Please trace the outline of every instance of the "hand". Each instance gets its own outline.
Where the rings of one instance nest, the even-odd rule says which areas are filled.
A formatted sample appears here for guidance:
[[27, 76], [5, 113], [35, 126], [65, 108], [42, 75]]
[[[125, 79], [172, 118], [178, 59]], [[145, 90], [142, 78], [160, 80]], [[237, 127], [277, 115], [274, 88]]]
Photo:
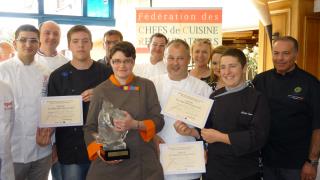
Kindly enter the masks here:
[[221, 142], [220, 138], [222, 133], [221, 132], [214, 129], [205, 129], [205, 128], [201, 130], [201, 135], [204, 140], [209, 143]]
[[104, 162], [110, 165], [114, 165], [119, 163], [123, 161], [124, 160], [118, 160], [106, 161], [102, 156], [101, 151], [98, 151], [97, 154], [100, 159]]
[[128, 130], [133, 129], [138, 122], [139, 121], [134, 120], [128, 112], [124, 111], [123, 112], [125, 113], [125, 117], [122, 119], [114, 119], [114, 124], [116, 132], [117, 131], [124, 131]]
[[89, 102], [93, 95], [93, 89], [87, 89], [89, 90], [85, 90], [85, 91], [81, 93], [82, 99], [84, 102]]
[[305, 162], [302, 168], [301, 175], [301, 180], [315, 180], [317, 175], [317, 167], [311, 165], [310, 163], [306, 162]]
[[36, 142], [39, 146], [43, 147], [48, 145], [51, 144], [51, 136], [54, 131], [54, 128], [37, 128], [36, 137]]
[[181, 121], [177, 120], [174, 124], [174, 129], [175, 127], [176, 132], [183, 136], [191, 136], [192, 130], [192, 128], [188, 127], [189, 126], [185, 123]]

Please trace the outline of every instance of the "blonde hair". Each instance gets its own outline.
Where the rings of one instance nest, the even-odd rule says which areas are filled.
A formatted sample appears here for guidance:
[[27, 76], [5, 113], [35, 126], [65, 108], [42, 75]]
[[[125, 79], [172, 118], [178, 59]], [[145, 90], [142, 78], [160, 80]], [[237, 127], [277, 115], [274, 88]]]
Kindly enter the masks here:
[[[193, 50], [196, 45], [200, 44], [204, 44], [209, 45], [210, 49], [210, 53], [209, 51], [210, 57], [208, 61], [208, 64], [212, 63], [211, 62], [212, 47], [211, 40], [209, 39], [201, 38], [197, 38], [196, 40], [195, 38], [191, 46], [191, 55], [193, 52]], [[193, 59], [192, 62], [193, 64]]]
[[[215, 54], [221, 54], [221, 55], [225, 53], [228, 49], [228, 47], [221, 45], [219, 46], [218, 46], [212, 49], [211, 58], [210, 58], [212, 61], [212, 56]], [[212, 82], [217, 82], [219, 78], [218, 76], [214, 74], [214, 71], [211, 65], [210, 67], [211, 71], [210, 76], [210, 82], [212, 79]]]

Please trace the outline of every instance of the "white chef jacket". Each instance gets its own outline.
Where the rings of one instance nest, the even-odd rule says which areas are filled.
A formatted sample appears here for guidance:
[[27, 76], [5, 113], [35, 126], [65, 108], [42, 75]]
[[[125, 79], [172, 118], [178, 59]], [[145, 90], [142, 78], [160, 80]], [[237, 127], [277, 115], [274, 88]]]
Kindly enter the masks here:
[[11, 141], [11, 150], [13, 158], [13, 162], [18, 163], [27, 163], [38, 160], [47, 156], [51, 153], [51, 145], [41, 147], [36, 144], [36, 132], [40, 118], [40, 98], [47, 95], [47, 87], [50, 70], [44, 66], [34, 61], [29, 65], [24, 65], [20, 59], [16, 56], [0, 64], [0, 80], [2, 80], [9, 85], [13, 93], [15, 106], [14, 111], [15, 111], [14, 126]]
[[1, 159], [0, 168], [0, 179], [3, 180], [14, 180], [14, 173], [13, 162], [11, 152], [11, 142], [10, 142], [12, 131], [14, 119], [14, 101], [12, 92], [8, 85], [1, 81], [0, 82], [0, 161]]
[[168, 73], [167, 72], [166, 66], [164, 62], [165, 61], [159, 61], [154, 65], [149, 62], [145, 64], [135, 64], [133, 71], [133, 72], [135, 75], [149, 79], [152, 77], [164, 74]]
[[[205, 82], [198, 79], [192, 76], [188, 75], [185, 79], [178, 81], [174, 81], [169, 78], [167, 73], [159, 76], [153, 77], [151, 79], [155, 85], [161, 107], [163, 108], [165, 105], [172, 89], [175, 89], [195, 94], [205, 97], [209, 97], [212, 92], [212, 88], [205, 83]], [[170, 143], [189, 142], [196, 141], [195, 137], [187, 136], [183, 136], [177, 133], [174, 127], [174, 124], [176, 120], [165, 115], [164, 116], [165, 124], [162, 130], [158, 134], [166, 143]], [[165, 180], [186, 180], [200, 178], [201, 174], [192, 174], [170, 175], [165, 176]], [[192, 127], [194, 126], [189, 126]]]
[[39, 62], [40, 63], [47, 67], [52, 71], [53, 71], [61, 66], [65, 64], [69, 61], [66, 57], [61, 54], [58, 53], [57, 55], [52, 57], [48, 56], [43, 56], [45, 55], [38, 51], [36, 55], [35, 56], [35, 61]]

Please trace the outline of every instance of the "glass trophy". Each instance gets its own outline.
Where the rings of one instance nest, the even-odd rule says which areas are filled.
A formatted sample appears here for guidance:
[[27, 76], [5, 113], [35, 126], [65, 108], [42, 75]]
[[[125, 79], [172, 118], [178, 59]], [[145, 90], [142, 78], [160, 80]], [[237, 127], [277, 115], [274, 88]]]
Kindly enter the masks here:
[[112, 103], [105, 101], [104, 101], [102, 105], [102, 108], [99, 113], [98, 120], [98, 135], [96, 138], [98, 143], [102, 144], [103, 145], [101, 154], [106, 161], [114, 160], [129, 159], [130, 157], [130, 152], [126, 145], [124, 141], [129, 130], [125, 131], [116, 131], [114, 126], [113, 119], [117, 119], [122, 120], [125, 116], [124, 112], [117, 108], [114, 108]]

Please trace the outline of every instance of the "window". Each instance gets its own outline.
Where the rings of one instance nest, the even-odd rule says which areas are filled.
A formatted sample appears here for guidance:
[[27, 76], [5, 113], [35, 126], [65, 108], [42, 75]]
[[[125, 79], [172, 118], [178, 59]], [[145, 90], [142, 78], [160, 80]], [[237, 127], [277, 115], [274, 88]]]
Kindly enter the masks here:
[[37, 19], [39, 23], [49, 20], [53, 20], [60, 24], [80, 24], [87, 25], [110, 26], [114, 26], [115, 22], [113, 12], [114, 4], [114, 0], [22, 0], [2, 0], [0, 8], [0, 17], [7, 17], [22, 18]]

